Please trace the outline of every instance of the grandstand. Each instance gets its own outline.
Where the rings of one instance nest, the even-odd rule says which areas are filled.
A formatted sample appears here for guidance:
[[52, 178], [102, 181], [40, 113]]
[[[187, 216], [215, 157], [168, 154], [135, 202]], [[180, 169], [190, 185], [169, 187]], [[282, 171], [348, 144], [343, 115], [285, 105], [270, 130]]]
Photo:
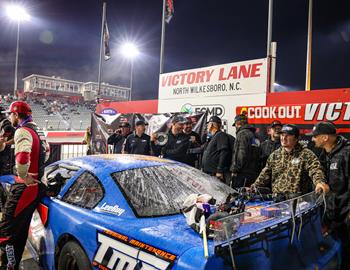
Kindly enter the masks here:
[[[91, 113], [95, 111], [93, 103], [74, 104], [76, 103], [67, 103], [70, 101], [58, 101], [54, 98], [40, 99], [27, 97], [26, 102], [31, 106], [33, 114], [33, 119], [41, 129], [49, 131], [52, 130], [60, 130], [64, 131], [73, 130], [84, 130], [90, 125], [91, 121]], [[14, 99], [13, 96], [8, 95], [0, 98], [0, 105], [4, 107], [8, 107]]]
[[[41, 75], [33, 74], [23, 79], [24, 87], [23, 92], [18, 93], [19, 98], [27, 101], [32, 108], [34, 120], [41, 129], [48, 131], [64, 131], [85, 130], [91, 123], [91, 113], [95, 111], [96, 104], [95, 101], [97, 94], [98, 84], [94, 82], [82, 82], [64, 79], [59, 77], [52, 76], [52, 77]], [[130, 94], [130, 88], [101, 83], [100, 101], [125, 101], [129, 100]], [[5, 96], [0, 96], [0, 105], [4, 107], [8, 107], [14, 99], [10, 94]]]

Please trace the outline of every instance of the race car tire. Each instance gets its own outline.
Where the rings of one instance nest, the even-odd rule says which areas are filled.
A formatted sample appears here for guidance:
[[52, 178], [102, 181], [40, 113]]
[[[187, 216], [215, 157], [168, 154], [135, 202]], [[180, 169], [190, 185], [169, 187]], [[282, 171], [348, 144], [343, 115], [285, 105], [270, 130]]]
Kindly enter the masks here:
[[58, 266], [58, 270], [77, 270], [75, 269], [83, 270], [87, 270], [92, 269], [91, 263], [90, 262], [87, 256], [84, 251], [77, 242], [73, 241], [68, 241], [63, 247], [59, 257]]

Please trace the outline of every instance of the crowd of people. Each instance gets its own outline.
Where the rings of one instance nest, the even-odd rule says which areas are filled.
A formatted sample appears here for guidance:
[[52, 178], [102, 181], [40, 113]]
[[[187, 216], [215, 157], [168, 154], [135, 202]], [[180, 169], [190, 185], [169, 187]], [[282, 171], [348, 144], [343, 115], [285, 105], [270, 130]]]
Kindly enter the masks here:
[[267, 187], [273, 194], [284, 194], [286, 198], [292, 198], [314, 190], [325, 194], [326, 202], [326, 214], [323, 220], [324, 234], [329, 233], [341, 240], [343, 251], [343, 270], [346, 265], [350, 265], [350, 141], [337, 134], [336, 126], [330, 122], [320, 122], [315, 125], [311, 133], [305, 135], [311, 137], [318, 151], [313, 151], [300, 143], [300, 130], [295, 124], [283, 124], [278, 121], [273, 121], [269, 127], [269, 138], [261, 143], [258, 138], [255, 127], [249, 124], [247, 116], [243, 114], [235, 117], [233, 125], [236, 129], [236, 139], [222, 130], [222, 120], [216, 116], [211, 116], [207, 124], [207, 134], [202, 141], [200, 135], [192, 131], [192, 122], [188, 119], [181, 116], [175, 116], [165, 141], [163, 134], [162, 143], [158, 141], [159, 134], [145, 135], [147, 122], [141, 121], [136, 122], [136, 130], [132, 133], [130, 124], [124, 122], [108, 139], [108, 144], [114, 145], [114, 153], [122, 153], [152, 155], [159, 156], [188, 164], [216, 177], [221, 181], [234, 188], [246, 187], [249, 191], [254, 192]]
[[[343, 260], [343, 270], [350, 262], [350, 141], [338, 134], [335, 125], [329, 122], [320, 122], [315, 125], [311, 133], [307, 134], [321, 151], [318, 156], [300, 143], [300, 129], [295, 125], [273, 121], [269, 128], [269, 138], [261, 143], [253, 126], [249, 125], [247, 115], [237, 115], [233, 122], [236, 132], [236, 138], [223, 131], [221, 118], [212, 115], [208, 120], [206, 136], [201, 136], [193, 131], [192, 120], [176, 114], [172, 119], [171, 129], [165, 134], [155, 133], [150, 136], [145, 133], [147, 123], [142, 120], [136, 121], [134, 132], [128, 122], [122, 122], [108, 139], [108, 144], [112, 144], [114, 153], [152, 155], [159, 156], [181, 162], [197, 168], [234, 188], [246, 187], [251, 193], [263, 188], [269, 188], [272, 193], [298, 196], [313, 190], [324, 193], [326, 198], [325, 213], [323, 220], [324, 233], [331, 234], [342, 242]], [[0, 270], [10, 266], [17, 270], [22, 256], [32, 215], [44, 193], [45, 188], [40, 181], [49, 152], [49, 148], [44, 138], [33, 121], [31, 107], [24, 101], [14, 101], [7, 110], [0, 108], [0, 174], [11, 174], [13, 165], [16, 169], [15, 185], [13, 184], [6, 199], [1, 198], [2, 219], [0, 223]], [[91, 136], [86, 136], [85, 141], [91, 140]]]

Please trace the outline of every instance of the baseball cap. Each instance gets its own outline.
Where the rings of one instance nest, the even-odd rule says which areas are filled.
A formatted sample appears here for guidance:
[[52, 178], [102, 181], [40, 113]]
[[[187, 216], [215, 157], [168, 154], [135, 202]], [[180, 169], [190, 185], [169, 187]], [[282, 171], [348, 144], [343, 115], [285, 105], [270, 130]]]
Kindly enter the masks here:
[[178, 123], [186, 123], [187, 119], [184, 117], [180, 115], [176, 115], [172, 120], [172, 122], [173, 124]]
[[146, 125], [148, 125], [148, 123], [147, 123], [143, 120], [138, 120], [137, 122], [136, 120], [135, 126]]
[[281, 126], [282, 127], [283, 126], [281, 122], [277, 120], [276, 120], [272, 122], [270, 126], [272, 128], [276, 126]]
[[28, 116], [32, 114], [32, 111], [30, 107], [26, 102], [22, 101], [15, 101], [14, 103], [13, 101], [9, 107], [9, 109], [5, 111], [1, 111], [1, 113], [22, 113]]
[[119, 124], [119, 126], [120, 128], [125, 127], [125, 128], [130, 127], [131, 127], [129, 123], [127, 122], [123, 122]]
[[185, 124], [192, 124], [192, 120], [190, 118], [186, 118]]
[[294, 135], [298, 137], [300, 133], [299, 130], [299, 129], [296, 125], [292, 124], [285, 124], [287, 125], [283, 125], [281, 131], [278, 133], [285, 133], [289, 135]]
[[210, 122], [217, 123], [221, 125], [222, 123], [221, 118], [217, 116], [211, 116], [208, 121], [208, 124]]
[[239, 121], [246, 121], [248, 120], [246, 115], [244, 114], [238, 114], [240, 115], [236, 115], [234, 119], [234, 122], [232, 126], [235, 126], [235, 123]]
[[314, 126], [312, 132], [310, 133], [304, 134], [308, 136], [326, 135], [335, 135], [336, 133], [336, 128], [334, 124], [330, 122], [320, 122], [315, 125]]

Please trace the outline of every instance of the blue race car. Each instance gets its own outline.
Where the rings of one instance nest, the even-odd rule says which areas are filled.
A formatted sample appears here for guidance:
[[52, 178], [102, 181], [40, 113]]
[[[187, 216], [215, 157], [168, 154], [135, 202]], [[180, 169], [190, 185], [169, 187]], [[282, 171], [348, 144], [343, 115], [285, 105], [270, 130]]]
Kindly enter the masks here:
[[199, 234], [190, 228], [181, 212], [184, 200], [191, 194], [210, 194], [222, 203], [233, 190], [214, 178], [186, 165], [168, 160], [148, 156], [126, 155], [102, 155], [70, 159], [57, 162], [47, 167], [45, 171], [44, 182], [58, 177], [64, 181], [61, 189], [56, 197], [45, 197], [38, 210], [40, 218], [36, 213], [32, 220], [29, 236], [30, 250], [35, 250], [41, 266], [45, 269], [58, 269], [62, 270], [73, 269], [146, 269], [231, 269], [224, 266], [224, 259], [215, 256], [212, 240], [209, 244], [210, 258], [205, 260], [203, 250], [203, 242]]
[[[316, 208], [307, 212], [302, 221], [297, 218], [298, 240], [291, 245], [290, 236], [292, 225], [291, 220], [267, 228], [257, 224], [237, 226], [237, 238], [218, 244], [212, 240], [208, 240], [209, 256], [205, 259], [203, 238], [189, 226], [181, 211], [184, 201], [192, 194], [210, 194], [220, 203], [225, 201], [227, 197], [233, 190], [213, 177], [207, 175], [196, 169], [177, 162], [148, 156], [126, 155], [99, 155], [59, 161], [46, 168], [43, 182], [54, 183], [58, 178], [63, 185], [55, 185], [58, 189], [55, 197], [45, 197], [33, 217], [30, 228], [28, 246], [34, 257], [44, 269], [75, 270], [101, 269], [108, 270], [193, 269], [220, 270], [233, 269], [316, 269], [335, 269], [339, 252], [339, 244], [331, 238], [326, 239], [322, 237]], [[12, 182], [4, 177], [2, 181]]]

